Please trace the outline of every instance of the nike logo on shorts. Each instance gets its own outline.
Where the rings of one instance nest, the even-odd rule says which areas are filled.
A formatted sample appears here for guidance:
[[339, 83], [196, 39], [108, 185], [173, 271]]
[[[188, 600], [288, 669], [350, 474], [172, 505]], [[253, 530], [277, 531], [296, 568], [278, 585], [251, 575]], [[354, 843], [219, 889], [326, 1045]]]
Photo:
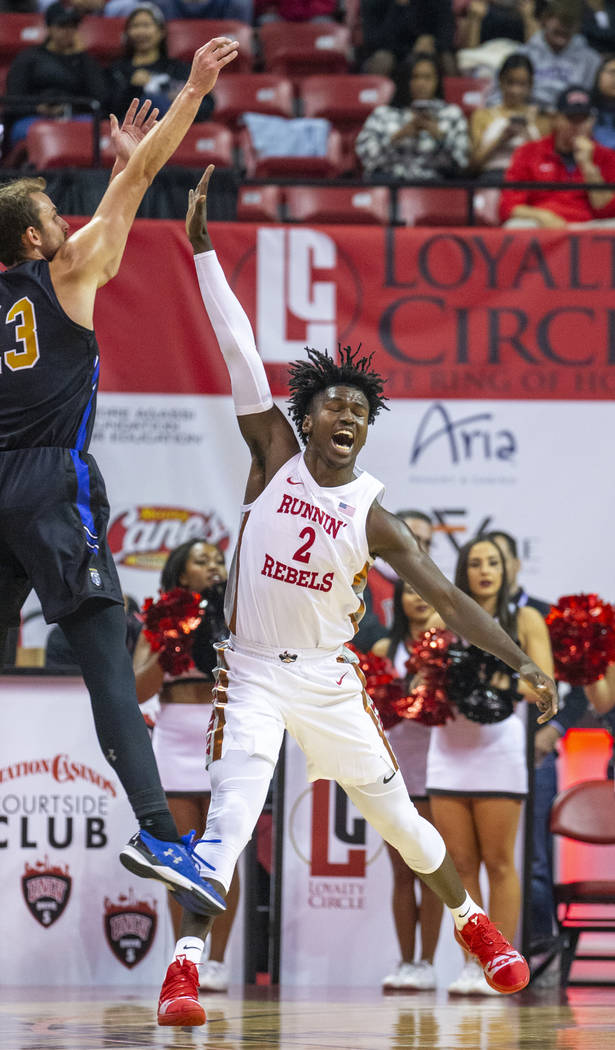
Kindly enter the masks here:
[[345, 671], [341, 676], [336, 682], [337, 685], [340, 686], [343, 680], [347, 675], [349, 671]]
[[395, 770], [388, 776], [383, 778], [383, 784], [385, 784], [391, 781], [396, 774], [397, 770]]

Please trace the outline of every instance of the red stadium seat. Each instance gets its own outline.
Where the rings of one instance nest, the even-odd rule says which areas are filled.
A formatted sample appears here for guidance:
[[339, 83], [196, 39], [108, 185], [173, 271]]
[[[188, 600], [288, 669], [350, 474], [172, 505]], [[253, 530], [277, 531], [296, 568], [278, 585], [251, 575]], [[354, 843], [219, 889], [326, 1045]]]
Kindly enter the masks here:
[[43, 16], [39, 13], [26, 14], [10, 13], [3, 13], [0, 18], [0, 64], [8, 65], [19, 51], [29, 47], [41, 44], [48, 35]]
[[239, 221], [259, 222], [268, 221], [279, 222], [282, 197], [282, 189], [276, 185], [267, 186], [243, 186], [239, 187], [236, 216]]
[[167, 48], [169, 56], [191, 62], [195, 51], [213, 37], [224, 36], [237, 40], [240, 44], [238, 57], [225, 69], [225, 73], [246, 73], [251, 71], [253, 64], [252, 29], [247, 24], [234, 20], [194, 19], [174, 19], [167, 23]]
[[444, 76], [443, 81], [443, 92], [445, 101], [459, 105], [467, 117], [476, 109], [484, 106], [487, 93], [491, 85], [491, 81], [487, 79], [468, 76]]
[[336, 23], [302, 23], [270, 22], [260, 28], [260, 38], [266, 71], [292, 77], [294, 79], [318, 73], [342, 73], [347, 71], [350, 47], [350, 34], [347, 26]]
[[233, 137], [231, 131], [222, 125], [214, 122], [203, 122], [192, 125], [182, 142], [166, 164], [173, 165], [203, 168], [212, 163], [221, 168], [233, 168]]
[[236, 128], [241, 115], [246, 112], [254, 112], [287, 117], [293, 117], [293, 88], [290, 80], [276, 75], [261, 73], [257, 74], [237, 74], [232, 77], [219, 77], [214, 91], [215, 103], [215, 118], [217, 122], [226, 123]]
[[492, 226], [500, 226], [499, 208], [501, 192], [498, 188], [487, 188], [481, 189], [479, 186], [475, 191], [473, 197], [474, 221], [475, 225]]
[[79, 26], [79, 35], [86, 51], [100, 62], [105, 65], [122, 56], [125, 50], [125, 45], [123, 36], [126, 19], [122, 17], [112, 17], [86, 16]]
[[292, 221], [319, 223], [353, 223], [388, 224], [390, 220], [390, 196], [388, 187], [322, 187], [304, 186], [287, 188], [285, 192], [287, 218]]
[[[93, 166], [93, 125], [86, 121], [69, 121], [39, 120], [29, 127], [26, 138], [26, 147], [28, 162], [38, 170], [67, 167], [89, 168]], [[100, 127], [100, 167], [112, 167], [115, 156], [111, 148], [109, 122], [103, 121]]]
[[342, 150], [340, 133], [333, 129], [329, 134], [326, 156], [275, 156], [259, 157], [254, 147], [248, 129], [242, 129], [239, 140], [248, 177], [253, 178], [331, 178], [339, 175], [342, 169]]
[[468, 222], [468, 193], [460, 188], [407, 187], [399, 190], [397, 196], [397, 220], [409, 226], [466, 226]]
[[389, 78], [375, 75], [342, 74], [338, 75], [305, 77], [300, 84], [300, 97], [304, 116], [328, 118], [342, 135], [343, 165], [345, 171], [353, 171], [359, 166], [353, 145], [364, 122], [375, 107], [389, 102], [396, 87]]

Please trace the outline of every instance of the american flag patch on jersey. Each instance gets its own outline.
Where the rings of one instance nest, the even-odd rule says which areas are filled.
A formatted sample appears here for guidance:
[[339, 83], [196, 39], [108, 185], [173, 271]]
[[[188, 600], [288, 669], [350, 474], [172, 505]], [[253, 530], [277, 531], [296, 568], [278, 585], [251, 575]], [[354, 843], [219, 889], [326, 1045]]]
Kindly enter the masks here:
[[339, 512], [348, 517], [352, 517], [355, 512], [355, 507], [347, 504], [341, 501], [338, 505]]

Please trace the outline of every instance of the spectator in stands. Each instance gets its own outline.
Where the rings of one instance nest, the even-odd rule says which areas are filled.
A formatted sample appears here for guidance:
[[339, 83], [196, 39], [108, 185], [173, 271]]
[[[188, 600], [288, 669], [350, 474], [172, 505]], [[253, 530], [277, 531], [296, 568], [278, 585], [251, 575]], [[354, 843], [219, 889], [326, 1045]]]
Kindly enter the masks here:
[[[436, 987], [433, 959], [437, 945], [442, 915], [442, 903], [427, 886], [421, 885], [419, 906], [416, 895], [416, 885], [420, 880], [394, 848], [387, 844], [393, 872], [392, 911], [401, 957], [398, 966], [382, 980], [384, 990], [428, 990]], [[398, 578], [394, 590], [393, 621], [390, 633], [374, 645], [373, 651], [376, 655], [387, 658], [393, 663], [397, 676], [408, 683], [407, 665], [413, 642], [426, 631], [435, 612], [408, 584]], [[387, 732], [408, 792], [420, 815], [431, 821], [430, 805], [425, 786], [427, 756], [431, 728], [414, 720], [402, 719]], [[420, 920], [421, 950], [420, 960], [415, 963], [416, 935]]]
[[[504, 181], [596, 183], [615, 182], [615, 151], [596, 143], [592, 136], [595, 118], [590, 95], [583, 87], [573, 85], [560, 94], [551, 135], [536, 142], [530, 142], [516, 149]], [[500, 219], [509, 226], [524, 227], [563, 227], [572, 222], [602, 221], [615, 218], [615, 193], [609, 189], [586, 190], [581, 188], [564, 190], [542, 189], [537, 185], [536, 189], [525, 190], [503, 189], [500, 204]]]
[[442, 84], [437, 56], [419, 52], [412, 55], [398, 70], [396, 92], [390, 104], [376, 107], [367, 119], [356, 140], [355, 149], [367, 176], [377, 175], [397, 179], [419, 179], [427, 181], [461, 173], [467, 166], [469, 158], [469, 133], [466, 119], [459, 106], [445, 102], [442, 97]]
[[[137, 97], [141, 100], [149, 98], [162, 115], [167, 111], [176, 95], [188, 78], [190, 65], [178, 59], [169, 58], [166, 47], [166, 22], [161, 10], [155, 3], [144, 2], [136, 6], [126, 21], [124, 33], [125, 41], [125, 57], [114, 62], [108, 70], [109, 86], [109, 109], [117, 116], [125, 112], [133, 98]], [[208, 96], [203, 99], [196, 121], [207, 120], [213, 109], [213, 97]]]
[[507, 57], [500, 68], [498, 78], [502, 101], [498, 104], [475, 110], [470, 117], [470, 132], [472, 144], [471, 168], [477, 173], [485, 172], [492, 176], [504, 173], [508, 167], [515, 149], [527, 142], [537, 140], [549, 133], [550, 119], [539, 116], [537, 107], [530, 103], [533, 80], [533, 67], [528, 57], [520, 52], [515, 52]]
[[455, 21], [451, 0], [361, 0], [361, 14], [364, 48], [363, 72], [389, 76], [394, 75], [398, 63], [407, 58], [410, 52], [423, 52], [438, 53], [446, 74], [454, 74], [456, 70], [454, 51]]
[[[158, 4], [166, 20], [179, 19], [233, 19], [252, 24], [254, 0], [159, 0]], [[107, 0], [104, 14], [109, 17], [128, 17], [136, 7], [141, 6], [138, 0]]]
[[615, 56], [609, 56], [604, 58], [597, 74], [592, 96], [592, 101], [596, 114], [596, 119], [593, 131], [593, 137], [600, 144], [611, 149], [615, 149]]
[[534, 99], [544, 109], [553, 109], [560, 93], [572, 84], [578, 84], [590, 91], [601, 59], [579, 32], [581, 21], [580, 5], [569, 0], [549, 0], [541, 17], [541, 29], [533, 35], [524, 48], [534, 67]]
[[[48, 34], [44, 44], [23, 50], [15, 57], [8, 71], [6, 93], [9, 98], [10, 113], [16, 116], [8, 136], [11, 147], [25, 138], [28, 128], [35, 120], [57, 116], [89, 113], [88, 106], [70, 100], [84, 98], [99, 102], [104, 111], [107, 99], [107, 87], [104, 73], [97, 61], [84, 50], [77, 31], [82, 15], [73, 8], [67, 8], [59, 1], [48, 6], [45, 16]], [[32, 96], [31, 104], [10, 103], [10, 96]]]
[[[106, 13], [105, 8], [106, 0], [72, 0], [71, 5], [82, 17], [89, 15], [102, 15]], [[38, 0], [37, 7], [42, 12], [46, 11], [51, 4], [56, 2], [56, 0]]]
[[583, 5], [583, 14], [581, 26], [581, 31], [590, 46], [600, 53], [615, 53], [615, 2], [611, 0], [587, 0]]
[[535, 7], [534, 0], [470, 0], [466, 13], [463, 36], [463, 47], [474, 48], [493, 39], [507, 39], [523, 43], [529, 39], [539, 28], [535, 15]]
[[273, 21], [304, 22], [326, 22], [334, 20], [338, 5], [337, 0], [254, 0], [255, 20], [258, 25]]

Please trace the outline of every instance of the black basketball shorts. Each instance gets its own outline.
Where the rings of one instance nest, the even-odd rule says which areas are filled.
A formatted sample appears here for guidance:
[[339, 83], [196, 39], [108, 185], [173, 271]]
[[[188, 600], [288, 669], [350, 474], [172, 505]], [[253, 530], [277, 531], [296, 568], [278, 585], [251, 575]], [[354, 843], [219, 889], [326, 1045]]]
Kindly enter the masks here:
[[82, 603], [95, 596], [122, 604], [123, 599], [117, 571], [106, 541], [109, 508], [103, 479], [94, 458], [88, 453], [56, 447], [41, 447], [0, 452], [0, 624], [13, 627], [19, 623], [19, 612], [30, 590], [34, 588], [40, 600], [46, 622], [52, 623], [77, 610]]

